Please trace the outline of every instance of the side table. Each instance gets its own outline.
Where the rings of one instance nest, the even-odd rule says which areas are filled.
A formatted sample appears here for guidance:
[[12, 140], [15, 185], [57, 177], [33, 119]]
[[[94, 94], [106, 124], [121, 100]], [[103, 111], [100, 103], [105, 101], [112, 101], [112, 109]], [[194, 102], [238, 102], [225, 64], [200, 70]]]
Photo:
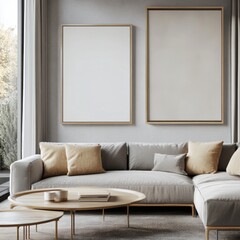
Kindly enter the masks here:
[[28, 238], [30, 238], [30, 227], [31, 225], [35, 225], [42, 224], [50, 222], [55, 221], [55, 239], [57, 240], [58, 238], [58, 223], [59, 219], [63, 216], [63, 212], [59, 211], [51, 211], [33, 210], [29, 210], [25, 209], [27, 210], [1, 210], [0, 213], [0, 227], [16, 227], [17, 229], [16, 239], [19, 240], [19, 228], [23, 226], [23, 235], [24, 239], [27, 239], [27, 228], [29, 228], [28, 234]]

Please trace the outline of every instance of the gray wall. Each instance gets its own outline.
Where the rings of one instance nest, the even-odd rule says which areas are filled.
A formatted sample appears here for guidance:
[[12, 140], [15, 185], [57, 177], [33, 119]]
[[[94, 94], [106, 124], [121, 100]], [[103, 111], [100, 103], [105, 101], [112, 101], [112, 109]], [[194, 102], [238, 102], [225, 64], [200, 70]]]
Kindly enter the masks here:
[[[223, 140], [226, 142], [231, 142], [230, 93], [230, 27], [231, 1], [226, 0], [141, 0], [48, 0], [48, 80], [48, 84], [47, 135], [47, 141], [71, 142], [101, 142], [124, 141], [165, 142], [178, 142], [190, 140], [198, 141], [206, 141]], [[145, 107], [145, 68], [146, 63], [145, 59], [146, 49], [146, 14], [145, 10], [147, 6], [224, 6], [225, 10], [225, 53], [225, 104], [224, 108], [225, 114], [225, 125], [149, 125], [145, 123], [146, 116]], [[61, 24], [131, 24], [134, 26], [133, 31], [133, 49], [134, 53], [133, 64], [134, 95], [133, 93], [134, 113], [134, 125], [123, 126], [119, 125], [61, 125], [61, 90], [60, 67], [60, 28]], [[188, 89], [182, 94], [187, 94]], [[72, 107], [75, 107], [74, 102]]]

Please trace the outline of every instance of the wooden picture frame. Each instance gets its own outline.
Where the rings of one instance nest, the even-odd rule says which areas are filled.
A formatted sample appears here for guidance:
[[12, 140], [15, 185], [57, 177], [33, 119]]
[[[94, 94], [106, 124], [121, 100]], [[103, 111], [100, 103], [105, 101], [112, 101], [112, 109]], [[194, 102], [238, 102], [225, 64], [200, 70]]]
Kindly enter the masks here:
[[62, 124], [132, 124], [132, 25], [62, 25], [61, 30], [61, 39], [62, 43], [61, 56], [62, 94]]
[[150, 124], [224, 124], [224, 7], [148, 7], [146, 11], [147, 17], [147, 29], [146, 40], [147, 44], [146, 63], [146, 121]]

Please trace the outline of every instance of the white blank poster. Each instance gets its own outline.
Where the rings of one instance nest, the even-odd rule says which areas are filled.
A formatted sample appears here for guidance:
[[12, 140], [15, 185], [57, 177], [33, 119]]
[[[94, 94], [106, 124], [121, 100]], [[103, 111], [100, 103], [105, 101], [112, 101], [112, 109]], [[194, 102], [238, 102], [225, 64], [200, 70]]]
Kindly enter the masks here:
[[222, 8], [216, 9], [148, 9], [148, 98], [148, 123], [223, 123], [223, 41]]
[[130, 124], [132, 120], [131, 107], [132, 88], [131, 65], [131, 26], [127, 25], [119, 25], [115, 26], [109, 25], [64, 25], [62, 28], [62, 106], [62, 123], [93, 124], [106, 124], [110, 123], [123, 124]]

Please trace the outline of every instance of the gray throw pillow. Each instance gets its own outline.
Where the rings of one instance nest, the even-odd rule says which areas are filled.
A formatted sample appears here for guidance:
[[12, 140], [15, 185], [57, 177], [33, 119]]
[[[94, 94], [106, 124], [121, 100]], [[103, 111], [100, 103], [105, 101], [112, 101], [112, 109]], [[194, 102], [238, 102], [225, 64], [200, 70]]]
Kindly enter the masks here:
[[184, 175], [188, 175], [187, 174], [185, 171], [185, 162], [186, 154], [172, 155], [163, 154], [155, 153], [154, 158], [154, 166], [152, 170], [153, 171], [157, 171], [170, 172]]

